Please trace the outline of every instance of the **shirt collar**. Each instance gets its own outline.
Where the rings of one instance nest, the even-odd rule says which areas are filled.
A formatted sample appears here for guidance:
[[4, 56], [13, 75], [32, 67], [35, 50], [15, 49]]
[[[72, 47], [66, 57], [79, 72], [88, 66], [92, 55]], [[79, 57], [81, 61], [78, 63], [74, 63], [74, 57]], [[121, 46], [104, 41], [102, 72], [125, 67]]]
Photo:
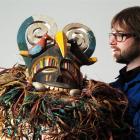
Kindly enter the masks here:
[[128, 81], [132, 80], [139, 72], [140, 74], [140, 66], [133, 69], [129, 71], [126, 71], [126, 66], [120, 70], [120, 75], [118, 76], [124, 79], [122, 80]]

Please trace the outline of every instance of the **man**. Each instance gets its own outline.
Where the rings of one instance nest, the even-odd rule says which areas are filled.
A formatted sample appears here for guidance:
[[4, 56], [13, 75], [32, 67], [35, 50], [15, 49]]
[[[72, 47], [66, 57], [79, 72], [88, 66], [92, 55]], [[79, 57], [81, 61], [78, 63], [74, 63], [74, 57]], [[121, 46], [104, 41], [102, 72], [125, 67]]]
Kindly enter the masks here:
[[132, 128], [132, 136], [128, 138], [132, 140], [140, 140], [140, 6], [136, 6], [134, 7], [130, 7], [123, 10], [116, 14], [112, 20], [111, 25], [111, 32], [109, 35], [109, 42], [112, 50], [112, 54], [116, 62], [124, 64], [126, 64], [126, 66], [120, 70], [120, 74], [115, 82], [111, 83], [112, 87], [118, 88], [124, 92], [128, 98], [129, 105], [128, 106], [128, 113], [126, 117], [128, 122], [131, 124]]

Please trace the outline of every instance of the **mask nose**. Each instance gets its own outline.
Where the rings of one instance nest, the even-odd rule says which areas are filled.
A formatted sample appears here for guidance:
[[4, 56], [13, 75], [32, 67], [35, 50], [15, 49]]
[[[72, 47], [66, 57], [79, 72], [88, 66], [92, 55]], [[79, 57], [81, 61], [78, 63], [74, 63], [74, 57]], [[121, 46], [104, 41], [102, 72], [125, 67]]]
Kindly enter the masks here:
[[60, 49], [62, 56], [65, 57], [67, 53], [67, 38], [64, 32], [60, 31], [56, 33], [55, 39], [58, 45], [58, 46]]

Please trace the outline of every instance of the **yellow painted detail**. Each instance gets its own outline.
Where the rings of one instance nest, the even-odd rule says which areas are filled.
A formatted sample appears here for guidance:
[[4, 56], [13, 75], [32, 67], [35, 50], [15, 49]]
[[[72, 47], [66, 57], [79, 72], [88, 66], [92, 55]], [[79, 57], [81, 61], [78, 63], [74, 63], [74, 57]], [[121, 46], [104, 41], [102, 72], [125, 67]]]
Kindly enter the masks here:
[[29, 56], [29, 52], [27, 51], [22, 50], [21, 52], [20, 50], [20, 55], [28, 57], [26, 56]]
[[94, 64], [97, 60], [97, 58], [96, 57], [92, 57], [88, 59], [90, 62], [94, 62]]
[[43, 68], [43, 59], [41, 59], [40, 62], [40, 68]]
[[63, 33], [65, 32], [60, 31], [56, 33], [55, 39], [61, 51], [63, 57], [65, 57], [67, 53], [67, 38], [65, 34]]

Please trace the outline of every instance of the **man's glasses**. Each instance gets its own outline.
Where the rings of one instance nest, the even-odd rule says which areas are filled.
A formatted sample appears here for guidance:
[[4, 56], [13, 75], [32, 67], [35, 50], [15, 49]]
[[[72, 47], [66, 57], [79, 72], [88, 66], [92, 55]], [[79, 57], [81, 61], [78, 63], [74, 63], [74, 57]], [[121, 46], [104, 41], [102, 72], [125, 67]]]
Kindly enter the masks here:
[[119, 32], [115, 33], [109, 33], [109, 40], [115, 39], [117, 42], [123, 42], [127, 39], [131, 37], [135, 37], [136, 35], [133, 33], [126, 33]]

